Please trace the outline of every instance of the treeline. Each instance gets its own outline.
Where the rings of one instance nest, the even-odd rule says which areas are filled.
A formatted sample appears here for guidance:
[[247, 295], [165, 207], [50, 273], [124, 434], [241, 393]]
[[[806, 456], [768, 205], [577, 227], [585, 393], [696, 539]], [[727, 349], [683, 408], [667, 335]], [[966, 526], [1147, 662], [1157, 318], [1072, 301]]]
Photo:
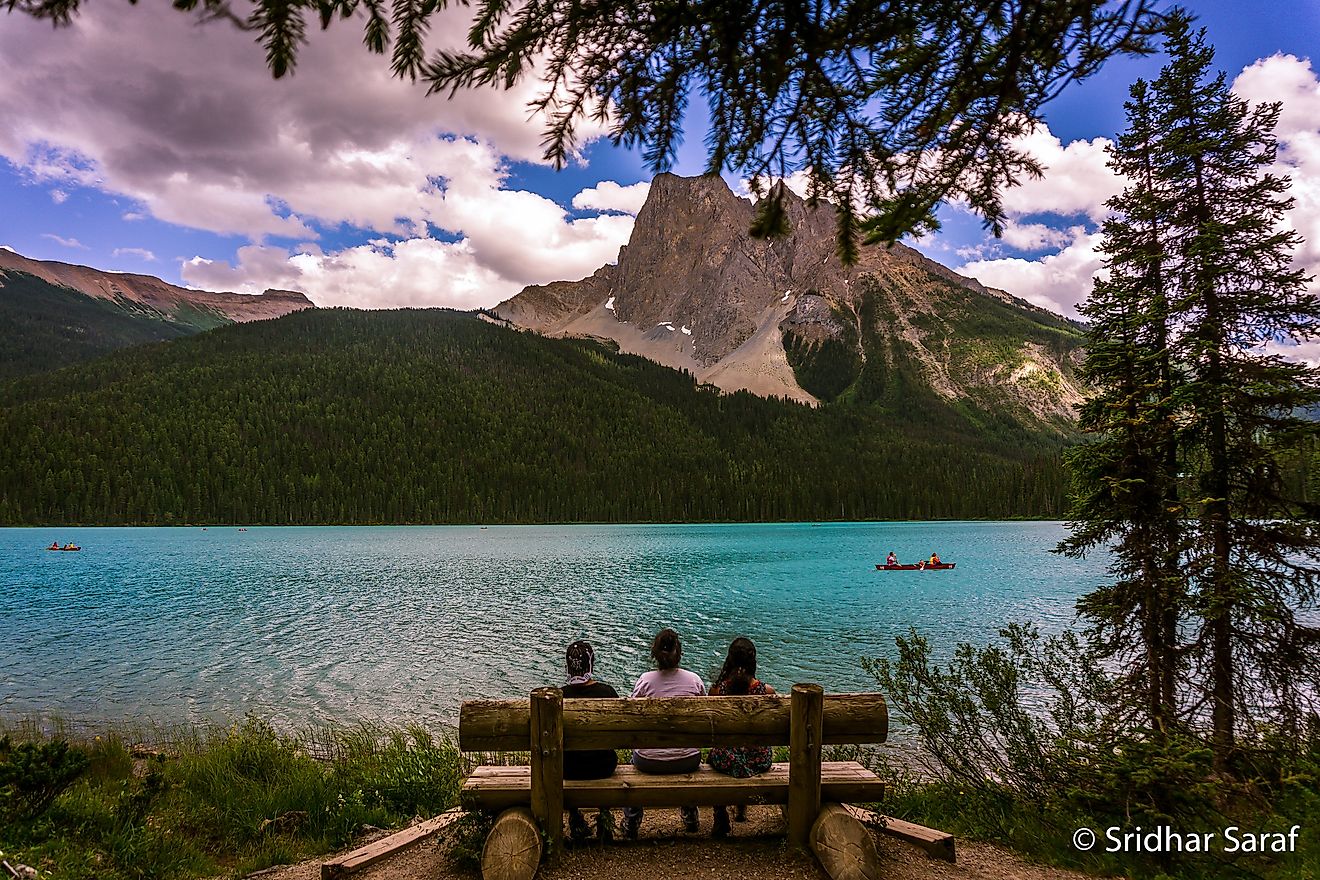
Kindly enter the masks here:
[[322, 310], [218, 330], [12, 383], [0, 395], [0, 524], [371, 523], [881, 519], [1057, 517], [1065, 508], [1066, 484], [1061, 463], [1062, 437], [970, 418], [963, 412], [838, 405], [819, 408], [699, 388], [691, 376], [585, 341], [548, 339], [491, 325], [469, 314], [441, 311], [354, 312]]

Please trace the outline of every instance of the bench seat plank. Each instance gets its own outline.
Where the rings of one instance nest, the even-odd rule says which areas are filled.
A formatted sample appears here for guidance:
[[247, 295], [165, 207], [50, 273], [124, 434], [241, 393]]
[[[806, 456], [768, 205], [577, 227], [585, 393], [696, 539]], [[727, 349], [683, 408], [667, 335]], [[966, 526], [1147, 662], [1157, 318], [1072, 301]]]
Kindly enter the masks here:
[[[564, 803], [566, 807], [612, 807], [631, 806], [648, 807], [698, 805], [730, 805], [749, 802], [777, 804], [788, 803], [789, 764], [777, 762], [766, 774], [746, 779], [733, 778], [703, 766], [694, 773], [669, 775], [642, 774], [630, 765], [620, 766], [613, 775], [603, 780], [564, 780]], [[500, 810], [530, 803], [531, 774], [528, 766], [482, 766], [475, 769], [462, 788], [461, 801], [466, 809]], [[883, 799], [884, 783], [873, 773], [856, 762], [822, 762], [821, 792], [824, 802], [875, 802]]]

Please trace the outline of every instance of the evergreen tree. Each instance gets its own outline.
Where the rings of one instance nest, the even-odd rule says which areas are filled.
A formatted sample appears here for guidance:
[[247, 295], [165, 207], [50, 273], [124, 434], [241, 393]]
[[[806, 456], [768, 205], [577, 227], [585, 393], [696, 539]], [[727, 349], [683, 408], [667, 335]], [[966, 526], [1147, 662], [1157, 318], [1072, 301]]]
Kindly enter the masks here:
[[[1100, 390], [1083, 412], [1084, 427], [1100, 437], [1070, 456], [1075, 478], [1074, 535], [1059, 548], [1073, 554], [1112, 541], [1118, 582], [1083, 599], [1081, 610], [1092, 618], [1111, 655], [1123, 658], [1156, 730], [1179, 710], [1192, 723], [1209, 715], [1217, 767], [1227, 769], [1243, 716], [1291, 735], [1301, 728], [1320, 680], [1320, 631], [1297, 615], [1315, 604], [1320, 583], [1320, 527], [1302, 481], [1284, 479], [1289, 462], [1305, 459], [1313, 448], [1318, 425], [1300, 414], [1320, 401], [1320, 373], [1270, 348], [1320, 334], [1320, 301], [1290, 259], [1301, 239], [1283, 225], [1289, 181], [1267, 171], [1275, 159], [1276, 103], [1248, 108], [1210, 68], [1214, 52], [1180, 15], [1169, 28], [1169, 62], [1152, 87], [1138, 82], [1128, 106], [1129, 129], [1112, 152], [1113, 164], [1130, 182], [1104, 227], [1110, 278], [1099, 282], [1086, 312], [1092, 323], [1087, 372]], [[1136, 632], [1140, 649], [1125, 653], [1123, 638]], [[1175, 692], [1180, 675], [1186, 675], [1187, 690]]]
[[1186, 569], [1193, 583], [1200, 628], [1192, 648], [1206, 678], [1217, 763], [1223, 769], [1233, 750], [1240, 717], [1271, 718], [1295, 733], [1320, 664], [1320, 630], [1302, 624], [1295, 613], [1316, 599], [1320, 529], [1312, 517], [1318, 511], [1288, 496], [1281, 476], [1283, 456], [1317, 428], [1297, 412], [1320, 401], [1317, 371], [1268, 351], [1270, 343], [1314, 337], [1320, 329], [1320, 298], [1307, 290], [1307, 277], [1291, 263], [1301, 237], [1281, 222], [1292, 201], [1287, 196], [1288, 180], [1268, 172], [1277, 152], [1273, 131], [1281, 107], [1276, 103], [1250, 108], [1230, 91], [1224, 74], [1210, 75], [1214, 49], [1180, 17], [1173, 20], [1168, 39], [1169, 62], [1155, 83], [1160, 139], [1155, 172], [1177, 200], [1167, 229], [1180, 328], [1175, 350], [1186, 371], [1180, 389], [1184, 452], [1194, 474], [1199, 515], [1190, 524]]
[[1072, 534], [1058, 550], [1077, 557], [1097, 547], [1110, 547], [1113, 559], [1110, 569], [1116, 581], [1081, 598], [1078, 609], [1091, 621], [1103, 655], [1120, 663], [1123, 697], [1141, 710], [1146, 724], [1162, 738], [1176, 720], [1176, 680], [1180, 664], [1177, 634], [1187, 588], [1180, 567], [1182, 509], [1177, 490], [1178, 450], [1173, 405], [1173, 366], [1169, 351], [1170, 319], [1166, 293], [1164, 224], [1171, 196], [1155, 177], [1153, 161], [1160, 136], [1149, 83], [1140, 80], [1132, 87], [1126, 107], [1128, 127], [1110, 150], [1110, 166], [1130, 182], [1124, 192], [1107, 203], [1112, 213], [1103, 225], [1107, 278], [1099, 279], [1082, 312], [1091, 324], [1082, 375], [1096, 391], [1081, 408], [1079, 428], [1095, 437], [1066, 456], [1074, 475]]

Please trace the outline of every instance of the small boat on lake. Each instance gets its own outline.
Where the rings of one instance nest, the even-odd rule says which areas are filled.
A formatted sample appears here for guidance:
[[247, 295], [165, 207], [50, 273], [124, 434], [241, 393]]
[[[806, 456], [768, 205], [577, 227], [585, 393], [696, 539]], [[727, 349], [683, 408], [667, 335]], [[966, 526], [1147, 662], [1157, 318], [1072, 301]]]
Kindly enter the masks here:
[[917, 571], [950, 570], [955, 568], [956, 563], [946, 563], [943, 562], [935, 564], [926, 563], [910, 564], [896, 564], [892, 565], [884, 564], [877, 564], [875, 569], [883, 571]]
[[48, 551], [59, 551], [63, 552], [80, 551], [81, 547], [71, 543], [61, 546], [53, 543], [51, 546], [44, 548]]

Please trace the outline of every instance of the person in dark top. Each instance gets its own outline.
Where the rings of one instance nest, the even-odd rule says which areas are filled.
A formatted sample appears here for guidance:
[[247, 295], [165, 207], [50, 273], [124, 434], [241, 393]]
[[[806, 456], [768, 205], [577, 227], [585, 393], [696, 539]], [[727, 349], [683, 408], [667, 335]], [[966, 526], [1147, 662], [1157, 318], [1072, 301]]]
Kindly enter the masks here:
[[[756, 678], [756, 651], [752, 640], [740, 636], [732, 642], [723, 665], [710, 690], [710, 695], [733, 696], [775, 694], [774, 690]], [[764, 746], [749, 747], [716, 747], [709, 751], [707, 762], [715, 771], [737, 778], [747, 778], [767, 772], [771, 767], [773, 761], [771, 748]], [[730, 832], [729, 816], [725, 807], [719, 806], [714, 809], [713, 837], [726, 837]], [[738, 805], [736, 813], [736, 821], [745, 821], [745, 805]]]
[[[588, 642], [580, 640], [570, 644], [566, 650], [567, 683], [561, 688], [564, 699], [591, 698], [618, 698], [615, 688], [594, 678], [594, 650]], [[617, 755], [612, 749], [596, 750], [574, 750], [564, 752], [564, 779], [597, 779], [612, 776], [617, 766]], [[590, 830], [579, 808], [569, 808], [569, 837], [577, 843], [590, 838]], [[613, 838], [612, 814], [606, 809], [600, 809], [597, 818], [597, 836], [604, 842]]]

